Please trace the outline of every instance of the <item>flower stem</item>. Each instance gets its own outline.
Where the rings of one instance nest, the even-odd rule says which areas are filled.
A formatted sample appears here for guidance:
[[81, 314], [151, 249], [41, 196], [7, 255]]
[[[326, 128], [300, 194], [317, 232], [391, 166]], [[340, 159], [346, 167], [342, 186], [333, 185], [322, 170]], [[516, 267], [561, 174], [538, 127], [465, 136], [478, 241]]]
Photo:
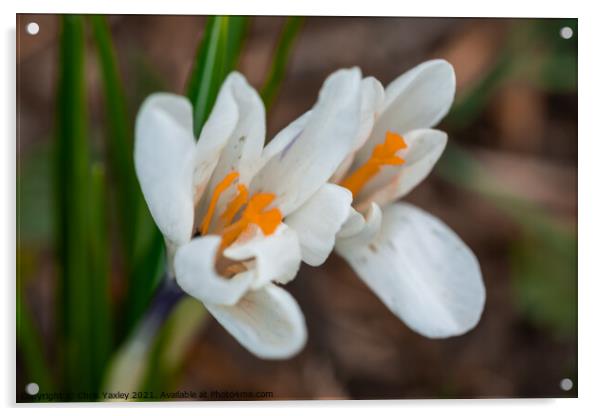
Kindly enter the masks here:
[[115, 354], [105, 379], [105, 388], [111, 390], [118, 390], [131, 391], [139, 387], [143, 381], [148, 368], [148, 359], [155, 337], [175, 307], [185, 294], [172, 277], [166, 275], [157, 290], [150, 306], [139, 324], [129, 338]]
[[135, 333], [135, 338], [141, 338], [150, 343], [169, 316], [171, 312], [185, 294], [173, 278], [168, 276], [162, 280], [162, 282], [158, 288], [151, 304], [141, 322], [138, 329]]

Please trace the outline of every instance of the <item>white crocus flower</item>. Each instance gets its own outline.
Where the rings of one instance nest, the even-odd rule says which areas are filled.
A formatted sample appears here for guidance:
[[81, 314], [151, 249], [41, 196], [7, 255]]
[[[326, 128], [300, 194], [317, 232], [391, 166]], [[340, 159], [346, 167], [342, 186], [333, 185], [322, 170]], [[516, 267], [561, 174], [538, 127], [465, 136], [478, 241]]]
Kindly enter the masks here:
[[[298, 121], [291, 123], [264, 148], [265, 130], [265, 110], [260, 97], [239, 73], [231, 73], [222, 86], [211, 114], [203, 128], [198, 141], [193, 136], [192, 106], [185, 97], [168, 94], [154, 94], [145, 101], [138, 115], [136, 125], [135, 166], [142, 190], [154, 220], [165, 237], [170, 267], [181, 288], [204, 304], [209, 312], [247, 349], [262, 358], [284, 358], [292, 356], [302, 348], [307, 337], [303, 314], [292, 296], [274, 283], [285, 283], [294, 278], [302, 260], [314, 265], [323, 262], [334, 247], [336, 233], [349, 215], [351, 196], [350, 191], [327, 182], [353, 146], [361, 102], [361, 75], [358, 69], [338, 71], [325, 81], [315, 107]], [[316, 208], [328, 220], [326, 224], [315, 213]]]
[[369, 77], [362, 80], [362, 104], [360, 125], [353, 149], [331, 180], [353, 192], [353, 210], [337, 237], [336, 250], [350, 265], [392, 312], [414, 330], [427, 337], [438, 338], [462, 334], [474, 327], [480, 319], [485, 300], [485, 290], [478, 261], [473, 253], [451, 229], [438, 219], [413, 205], [395, 201], [407, 194], [428, 175], [444, 150], [447, 140], [446, 133], [431, 128], [443, 118], [452, 104], [455, 91], [455, 77], [453, 67], [444, 60], [433, 60], [424, 63], [403, 74], [385, 88], [374, 78]]

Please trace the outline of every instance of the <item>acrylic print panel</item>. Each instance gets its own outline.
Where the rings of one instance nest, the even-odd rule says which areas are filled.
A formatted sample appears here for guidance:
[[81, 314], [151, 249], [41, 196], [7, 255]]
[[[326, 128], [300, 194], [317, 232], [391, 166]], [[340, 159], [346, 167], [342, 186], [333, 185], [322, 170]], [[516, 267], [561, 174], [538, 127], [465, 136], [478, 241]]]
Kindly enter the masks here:
[[17, 22], [18, 125], [17, 402], [107, 401], [365, 399], [528, 397], [577, 397], [576, 213], [577, 209], [577, 20], [568, 19], [344, 18], [340, 17], [19, 15]]

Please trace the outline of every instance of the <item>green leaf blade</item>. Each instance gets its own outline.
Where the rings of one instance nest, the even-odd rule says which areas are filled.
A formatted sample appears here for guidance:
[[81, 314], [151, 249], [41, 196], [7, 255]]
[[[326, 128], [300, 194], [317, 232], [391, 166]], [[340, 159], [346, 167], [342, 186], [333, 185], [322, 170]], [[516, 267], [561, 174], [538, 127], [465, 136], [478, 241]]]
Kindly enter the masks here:
[[46, 361], [43, 347], [43, 343], [30, 311], [24, 300], [24, 293], [20, 291], [17, 298], [17, 346], [19, 350], [23, 355], [23, 361], [30, 380], [34, 380], [40, 387], [40, 392], [51, 392], [55, 391], [54, 381], [51, 373]]
[[119, 73], [119, 68], [109, 26], [104, 16], [89, 16], [99, 58], [100, 71], [102, 76], [106, 118], [108, 129], [106, 134], [109, 159], [110, 174], [117, 202], [118, 224], [124, 252], [125, 273], [127, 277], [127, 293], [123, 308], [124, 316], [118, 339], [123, 340], [142, 316], [151, 299], [162, 271], [158, 270], [163, 264], [163, 239], [148, 210], [136, 178], [133, 160], [133, 131], [128, 115], [123, 83]]
[[137, 217], [139, 211], [137, 207], [141, 202], [141, 196], [136, 181], [133, 160], [133, 150], [132, 129], [130, 125], [123, 85], [119, 74], [117, 61], [108, 25], [105, 17], [96, 15], [89, 18], [98, 54], [103, 86], [107, 127], [107, 143], [110, 165], [120, 216], [120, 226], [127, 261], [132, 258], [135, 245]]
[[62, 360], [64, 365], [63, 383], [65, 391], [91, 391], [93, 386], [92, 359], [90, 355], [91, 341], [89, 334], [89, 327], [91, 320], [88, 298], [90, 291], [90, 280], [88, 274], [88, 254], [86, 249], [88, 218], [88, 206], [89, 152], [87, 140], [87, 121], [84, 69], [84, 59], [85, 49], [83, 20], [80, 16], [66, 15], [62, 21], [62, 29], [60, 41], [60, 66], [59, 70], [55, 167], [56, 171], [56, 180], [55, 193], [57, 200], [57, 246], [59, 254], [60, 276], [59, 280], [60, 294], [57, 304], [61, 306], [61, 331], [64, 344]]
[[207, 21], [203, 38], [199, 46], [187, 89], [187, 95], [193, 105], [194, 115], [194, 133], [197, 138], [212, 109], [221, 86], [228, 73], [235, 68], [241, 50], [246, 28], [246, 16], [209, 16]]
[[107, 215], [108, 209], [107, 196], [107, 189], [104, 169], [99, 163], [91, 168], [90, 205], [90, 224], [89, 229], [90, 269], [89, 273], [90, 283], [89, 305], [91, 318], [89, 329], [89, 336], [91, 340], [91, 347], [90, 354], [93, 358], [93, 365], [94, 391], [98, 391], [113, 345], [112, 320], [110, 293], [109, 241]]
[[261, 91], [261, 96], [267, 109], [271, 108], [277, 95], [285, 75], [288, 62], [291, 54], [292, 48], [301, 28], [303, 24], [303, 17], [299, 16], [290, 16], [287, 19], [282, 30], [278, 44], [275, 51], [270, 71], [268, 76]]

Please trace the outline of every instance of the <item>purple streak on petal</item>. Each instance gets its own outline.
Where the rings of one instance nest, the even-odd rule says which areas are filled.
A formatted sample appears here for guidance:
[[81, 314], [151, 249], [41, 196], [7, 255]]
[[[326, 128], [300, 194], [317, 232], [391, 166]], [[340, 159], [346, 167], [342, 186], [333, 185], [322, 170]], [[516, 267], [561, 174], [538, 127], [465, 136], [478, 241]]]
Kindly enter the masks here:
[[301, 130], [285, 147], [281, 152], [280, 155], [279, 159], [282, 160], [286, 154], [292, 147], [293, 145], [297, 140], [300, 136], [302, 134], [303, 130]]
[[166, 277], [157, 290], [154, 298], [141, 323], [141, 332], [145, 334], [146, 339], [152, 339], [156, 334], [167, 319], [174, 308], [183, 297], [185, 293], [177, 284], [174, 278]]

